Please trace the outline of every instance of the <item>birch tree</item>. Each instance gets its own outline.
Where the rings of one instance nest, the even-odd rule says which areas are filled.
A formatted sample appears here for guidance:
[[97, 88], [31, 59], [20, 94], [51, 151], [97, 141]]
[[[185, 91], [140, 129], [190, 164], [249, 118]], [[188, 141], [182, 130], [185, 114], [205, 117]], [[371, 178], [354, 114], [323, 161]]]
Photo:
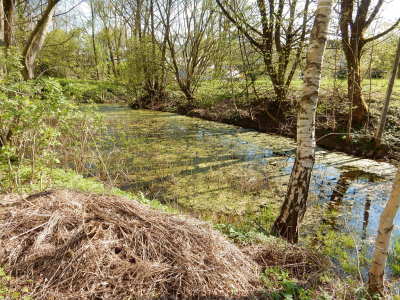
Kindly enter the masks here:
[[397, 174], [395, 179], [391, 196], [381, 216], [374, 253], [369, 274], [369, 288], [370, 292], [375, 293], [382, 292], [384, 286], [383, 281], [389, 247], [390, 246], [391, 234], [394, 227], [394, 221], [400, 206], [400, 165], [399, 163]]
[[389, 81], [386, 97], [383, 109], [382, 110], [380, 121], [375, 137], [376, 143], [376, 147], [379, 148], [381, 147], [382, 139], [383, 134], [389, 108], [389, 105], [395, 81], [397, 69], [398, 69], [400, 58], [400, 37], [395, 57], [395, 61], [393, 65], [391, 77]]
[[298, 239], [300, 224], [305, 214], [311, 175], [315, 160], [315, 118], [318, 99], [323, 59], [326, 45], [333, 0], [319, 0], [316, 15], [311, 34], [309, 47], [307, 52], [302, 95], [299, 105], [299, 109], [297, 123], [297, 149], [295, 162], [292, 171], [287, 193], [280, 214], [274, 223], [273, 228], [275, 232], [292, 243], [297, 243]]

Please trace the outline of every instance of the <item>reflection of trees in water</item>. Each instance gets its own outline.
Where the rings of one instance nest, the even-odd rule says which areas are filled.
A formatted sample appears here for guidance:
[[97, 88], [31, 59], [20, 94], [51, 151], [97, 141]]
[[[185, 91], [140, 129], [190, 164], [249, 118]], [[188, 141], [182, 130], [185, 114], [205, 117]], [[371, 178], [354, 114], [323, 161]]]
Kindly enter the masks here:
[[340, 215], [340, 209], [342, 205], [344, 197], [351, 184], [351, 182], [357, 179], [357, 173], [350, 171], [346, 172], [342, 172], [336, 185], [335, 189], [334, 189], [330, 198], [327, 211], [327, 215], [324, 219], [323, 222], [332, 226], [333, 228], [338, 229], [339, 225], [337, 220]]
[[[327, 211], [327, 216], [324, 218], [323, 223], [331, 225], [335, 229], [339, 229], [341, 222], [337, 221], [341, 214], [340, 213], [344, 198], [352, 182], [357, 181], [363, 175], [359, 172], [355, 171], [346, 171], [341, 173], [339, 178], [330, 198]], [[366, 230], [368, 226], [369, 217], [369, 213], [371, 205], [371, 200], [368, 195], [365, 204], [364, 216], [363, 225], [363, 239], [367, 238], [366, 237]], [[368, 174], [368, 183], [374, 183], [375, 179], [374, 174]]]
[[365, 240], [367, 236], [367, 230], [369, 219], [371, 203], [371, 198], [369, 194], [366, 199], [365, 205], [364, 216], [363, 223], [362, 236], [362, 240]]

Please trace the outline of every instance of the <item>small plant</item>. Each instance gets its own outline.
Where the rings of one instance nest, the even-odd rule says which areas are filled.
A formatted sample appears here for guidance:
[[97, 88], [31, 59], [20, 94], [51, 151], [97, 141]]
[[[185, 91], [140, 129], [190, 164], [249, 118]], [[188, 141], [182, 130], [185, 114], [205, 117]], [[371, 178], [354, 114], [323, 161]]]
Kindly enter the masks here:
[[25, 296], [23, 295], [29, 293], [29, 289], [26, 287], [23, 288], [22, 291], [17, 291], [11, 287], [8, 286], [10, 286], [10, 282], [12, 279], [12, 277], [7, 275], [6, 274], [3, 268], [0, 267], [0, 299], [16, 299], [31, 300], [32, 298], [28, 296], [23, 297]]
[[388, 256], [388, 264], [394, 276], [400, 276], [400, 240], [397, 236], [394, 240], [392, 248]]
[[[262, 292], [264, 298], [269, 299], [278, 300], [282, 299], [289, 300], [303, 300], [310, 299], [308, 295], [308, 291], [305, 291], [303, 288], [296, 284], [294, 280], [289, 278], [289, 272], [281, 269], [280, 267], [275, 267], [266, 270], [262, 275], [262, 279], [264, 283], [264, 287], [266, 290]], [[268, 291], [274, 289], [273, 293]]]
[[235, 243], [244, 244], [249, 243], [256, 237], [256, 233], [253, 232], [248, 230], [238, 228], [231, 224], [218, 224], [214, 226], [216, 227], [215, 228], [220, 231]]

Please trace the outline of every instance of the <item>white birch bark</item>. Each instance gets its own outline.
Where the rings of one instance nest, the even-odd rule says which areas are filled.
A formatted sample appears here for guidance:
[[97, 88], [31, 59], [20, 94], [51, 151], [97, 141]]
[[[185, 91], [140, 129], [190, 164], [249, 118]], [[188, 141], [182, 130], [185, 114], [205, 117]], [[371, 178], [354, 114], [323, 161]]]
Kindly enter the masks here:
[[273, 229], [278, 234], [292, 243], [297, 243], [298, 239], [300, 224], [304, 216], [306, 209], [308, 193], [311, 175], [315, 160], [315, 115], [317, 106], [321, 74], [324, 53], [326, 46], [330, 17], [332, 10], [333, 0], [319, 0], [314, 23], [310, 39], [310, 44], [307, 53], [302, 95], [299, 105], [299, 109], [297, 123], [297, 148], [296, 157], [291, 176], [286, 197], [279, 216], [275, 221]]
[[398, 212], [400, 205], [400, 165], [399, 163], [397, 174], [395, 179], [391, 196], [381, 216], [379, 228], [376, 243], [373, 257], [369, 274], [369, 290], [373, 293], [383, 292], [384, 283], [383, 281], [386, 265], [387, 257], [390, 245], [391, 235], [394, 225], [394, 220]]

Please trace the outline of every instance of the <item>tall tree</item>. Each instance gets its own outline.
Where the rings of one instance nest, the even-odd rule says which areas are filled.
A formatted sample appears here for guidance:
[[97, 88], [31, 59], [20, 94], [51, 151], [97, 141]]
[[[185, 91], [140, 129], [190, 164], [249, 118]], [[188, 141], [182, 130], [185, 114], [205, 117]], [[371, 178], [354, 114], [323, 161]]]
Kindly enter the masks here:
[[285, 105], [287, 93], [297, 67], [301, 60], [301, 55], [304, 49], [307, 30], [307, 25], [309, 14], [309, 0], [302, 1], [292, 0], [288, 1], [280, 0], [276, 3], [276, 0], [257, 0], [257, 15], [246, 16], [245, 12], [238, 9], [239, 5], [232, 6], [227, 0], [216, 0], [216, 1], [222, 12], [237, 28], [241, 34], [245, 36], [254, 48], [262, 54], [267, 74], [272, 82], [277, 99], [279, 113], [281, 107]]
[[192, 104], [194, 97], [194, 92], [198, 86], [199, 80], [204, 73], [217, 49], [218, 44], [214, 38], [214, 16], [215, 14], [207, 1], [197, 0], [186, 0], [184, 1], [176, 1], [175, 12], [176, 16], [174, 26], [171, 27], [171, 32], [167, 37], [168, 44], [171, 58], [171, 69], [181, 90], [184, 94], [189, 104]]
[[383, 292], [384, 283], [383, 281], [390, 244], [391, 234], [394, 227], [394, 221], [400, 206], [400, 165], [399, 163], [397, 174], [393, 186], [391, 196], [381, 216], [374, 253], [369, 274], [369, 288], [370, 292], [375, 293]]
[[39, 53], [43, 46], [46, 36], [48, 30], [55, 11], [56, 5], [62, 0], [49, 0], [46, 9], [45, 9], [33, 30], [30, 34], [24, 46], [22, 53], [22, 59], [23, 69], [22, 73], [25, 80], [33, 79], [35, 75], [34, 72], [34, 64], [37, 57]]
[[376, 143], [376, 147], [379, 148], [381, 147], [383, 133], [386, 122], [388, 110], [389, 110], [389, 105], [394, 84], [395, 83], [396, 75], [400, 60], [400, 39], [399, 37], [399, 41], [395, 56], [395, 61], [393, 65], [392, 72], [389, 82], [384, 105], [382, 111], [379, 125], [377, 131], [375, 135]]
[[[4, 24], [5, 15], [3, 3], [3, 1], [0, 1], [0, 47], [4, 47], [5, 45], [5, 22]], [[5, 64], [1, 64], [0, 67], [0, 77], [1, 77], [5, 74], [6, 70], [6, 68]], [[5, 51], [4, 56], [6, 53]]]
[[368, 112], [368, 107], [363, 97], [362, 92], [361, 58], [364, 52], [363, 50], [366, 44], [385, 35], [397, 27], [400, 22], [400, 18], [391, 26], [382, 32], [371, 37], [366, 38], [366, 32], [377, 16], [384, 1], [385, 0], [379, 0], [375, 6], [371, 9], [371, 0], [364, 0], [358, 1], [356, 6], [355, 0], [341, 0], [340, 13], [340, 24], [342, 43], [346, 59], [348, 71], [348, 88], [349, 98], [352, 98], [352, 111], [351, 113], [353, 122], [360, 123], [363, 119], [364, 115]]
[[3, 4], [4, 12], [4, 28], [5, 48], [7, 49], [10, 47], [13, 34], [13, 29], [15, 21], [15, 0], [2, 0]]
[[319, 0], [314, 23], [311, 34], [309, 47], [307, 52], [302, 95], [299, 105], [299, 109], [297, 121], [297, 149], [295, 162], [292, 171], [287, 193], [279, 215], [275, 221], [273, 227], [274, 231], [282, 237], [286, 239], [291, 243], [297, 243], [299, 234], [300, 225], [306, 211], [307, 200], [311, 176], [315, 160], [315, 118], [318, 99], [323, 59], [326, 45], [333, 0]]
[[[132, 39], [130, 39], [128, 63], [129, 72], [133, 73], [133, 78], [135, 86], [139, 81], [143, 92], [141, 99], [152, 102], [162, 98], [165, 94], [166, 78], [165, 68], [166, 58], [167, 41], [166, 37], [169, 33], [169, 20], [167, 26], [165, 26], [165, 18], [167, 11], [163, 10], [163, 6], [156, 0], [123, 0], [118, 6], [117, 1], [113, 0], [113, 3], [119, 14], [124, 20], [133, 35]], [[168, 9], [168, 4], [166, 4], [166, 9]], [[164, 1], [165, 4], [170, 1]]]
[[96, 73], [96, 79], [98, 80], [100, 79], [99, 66], [99, 58], [98, 51], [96, 43], [95, 34], [95, 17], [96, 11], [95, 7], [94, 0], [91, 0], [89, 1], [91, 13], [91, 18], [90, 22], [91, 26], [91, 42], [93, 49], [94, 58]]

